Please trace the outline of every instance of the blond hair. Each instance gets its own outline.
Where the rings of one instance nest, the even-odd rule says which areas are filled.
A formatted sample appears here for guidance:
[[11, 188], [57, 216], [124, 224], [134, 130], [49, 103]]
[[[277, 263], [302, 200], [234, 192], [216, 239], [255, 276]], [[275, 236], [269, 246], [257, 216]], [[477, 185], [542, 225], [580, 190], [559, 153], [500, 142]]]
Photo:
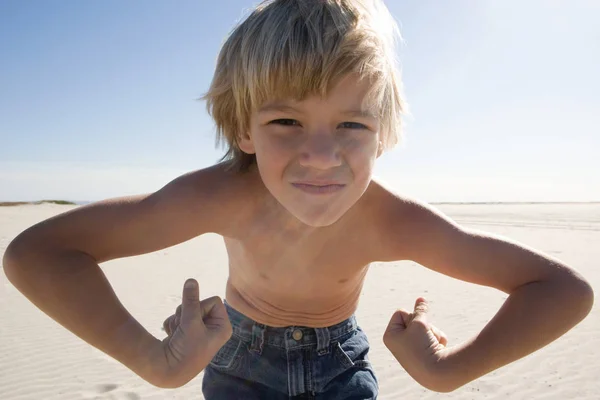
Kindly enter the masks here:
[[405, 111], [400, 76], [394, 53], [395, 39], [400, 38], [395, 22], [381, 0], [267, 0], [259, 4], [248, 17], [236, 26], [223, 45], [219, 54], [214, 77], [208, 91], [202, 98], [207, 101], [207, 110], [216, 123], [217, 144], [225, 142], [227, 150], [223, 160], [229, 160], [235, 169], [244, 170], [255, 162], [255, 156], [241, 151], [238, 145], [239, 133], [248, 131], [251, 112], [267, 101], [278, 99], [290, 99], [301, 100], [310, 95], [325, 95], [341, 78], [350, 73], [357, 73], [361, 79], [369, 79], [370, 89], [366, 97], [366, 104], [380, 119], [383, 149], [394, 147], [401, 137], [401, 116]]

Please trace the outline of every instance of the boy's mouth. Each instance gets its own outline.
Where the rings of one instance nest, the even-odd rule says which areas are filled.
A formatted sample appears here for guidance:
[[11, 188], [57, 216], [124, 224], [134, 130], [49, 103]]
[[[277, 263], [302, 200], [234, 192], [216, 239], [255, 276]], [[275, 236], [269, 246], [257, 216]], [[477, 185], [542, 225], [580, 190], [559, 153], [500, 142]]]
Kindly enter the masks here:
[[292, 186], [306, 193], [313, 194], [329, 194], [337, 192], [341, 190], [346, 186], [345, 184], [330, 182], [292, 182]]

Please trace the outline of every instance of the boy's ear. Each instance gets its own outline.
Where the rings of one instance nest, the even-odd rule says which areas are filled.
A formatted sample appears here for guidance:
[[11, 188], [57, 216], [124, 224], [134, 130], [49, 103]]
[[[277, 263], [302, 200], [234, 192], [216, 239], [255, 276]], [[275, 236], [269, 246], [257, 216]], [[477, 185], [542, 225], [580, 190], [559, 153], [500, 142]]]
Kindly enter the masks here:
[[241, 151], [242, 150], [244, 153], [249, 154], [255, 154], [255, 149], [250, 135], [248, 132], [244, 132], [238, 136], [238, 145]]
[[383, 151], [384, 150], [382, 141], [379, 141], [378, 144], [377, 154], [376, 158], [378, 158], [382, 155]]

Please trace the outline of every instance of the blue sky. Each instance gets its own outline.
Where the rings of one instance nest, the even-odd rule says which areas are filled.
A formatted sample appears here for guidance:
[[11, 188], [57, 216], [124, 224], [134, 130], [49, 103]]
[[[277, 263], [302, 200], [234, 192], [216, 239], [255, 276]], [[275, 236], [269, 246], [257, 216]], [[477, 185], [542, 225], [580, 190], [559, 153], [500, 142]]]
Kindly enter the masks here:
[[[219, 47], [234, 23], [256, 2], [244, 0], [213, 1], [97, 1], [53, 0], [34, 2], [3, 0], [0, 5], [0, 201], [49, 199], [92, 200], [155, 191], [179, 174], [213, 164], [223, 152], [215, 146], [213, 125], [202, 103], [195, 100], [208, 88]], [[450, 2], [387, 0], [388, 7], [399, 22], [405, 43], [398, 47], [407, 99], [412, 115], [407, 121], [404, 144], [380, 158], [375, 174], [401, 192], [429, 201], [600, 201], [600, 24], [600, 2], [594, 0], [528, 1], [457, 0]]]

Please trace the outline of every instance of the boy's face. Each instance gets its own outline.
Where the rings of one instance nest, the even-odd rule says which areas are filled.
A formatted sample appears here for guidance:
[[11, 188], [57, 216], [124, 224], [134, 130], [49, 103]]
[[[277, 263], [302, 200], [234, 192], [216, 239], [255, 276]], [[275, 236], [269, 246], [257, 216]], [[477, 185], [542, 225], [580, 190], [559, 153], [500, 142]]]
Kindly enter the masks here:
[[329, 93], [327, 99], [314, 96], [299, 102], [290, 100], [268, 102], [259, 107], [251, 116], [249, 132], [241, 137], [240, 147], [243, 152], [256, 155], [258, 169], [265, 186], [280, 204], [299, 220], [310, 226], [325, 226], [334, 223], [352, 207], [365, 191], [371, 179], [374, 162], [381, 152], [379, 132], [380, 124], [379, 120], [362, 109], [362, 101], [368, 89], [368, 81], [359, 81], [354, 75], [347, 75]]

